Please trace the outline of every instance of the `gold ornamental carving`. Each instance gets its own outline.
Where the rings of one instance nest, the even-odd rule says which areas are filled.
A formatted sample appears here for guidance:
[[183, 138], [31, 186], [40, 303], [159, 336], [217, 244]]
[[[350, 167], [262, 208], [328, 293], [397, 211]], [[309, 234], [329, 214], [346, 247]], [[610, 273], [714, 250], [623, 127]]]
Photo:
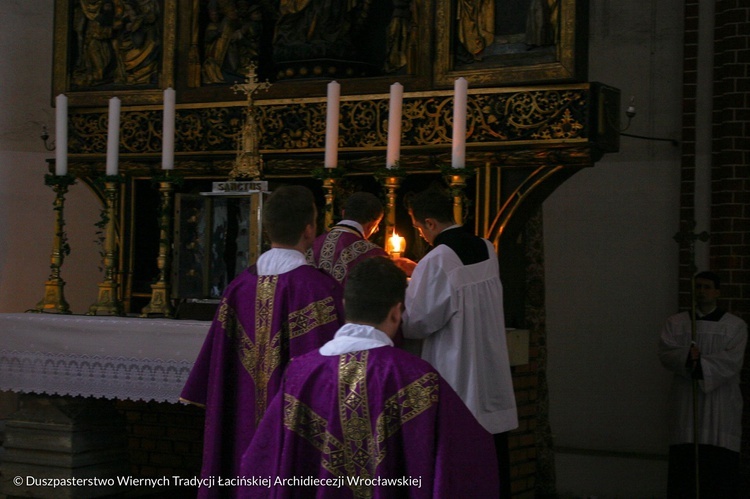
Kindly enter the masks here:
[[[245, 106], [227, 103], [180, 109], [179, 145], [182, 153], [197, 153], [245, 156], [251, 164], [259, 163], [260, 143], [258, 137], [263, 138], [262, 149], [265, 157], [290, 153], [320, 153], [325, 147], [326, 104], [323, 98], [296, 99], [288, 102], [254, 100], [253, 93], [268, 87], [251, 73], [246, 84], [238, 85], [238, 90], [250, 92]], [[588, 83], [523, 90], [497, 89], [480, 89], [469, 94], [467, 116], [467, 145], [470, 151], [474, 147], [500, 149], [559, 145], [586, 144], [592, 140], [591, 112], [596, 95]], [[451, 146], [452, 93], [440, 91], [405, 95], [403, 107], [404, 119], [402, 150], [443, 150]], [[341, 152], [365, 149], [371, 151], [386, 150], [388, 94], [341, 100]], [[161, 109], [136, 108], [123, 111], [121, 149], [124, 154], [159, 154], [161, 145], [160, 132], [152, 126], [159, 120]], [[70, 116], [71, 141], [68, 149], [74, 155], [103, 155], [106, 151], [107, 128], [104, 108], [97, 111], [80, 111]]]

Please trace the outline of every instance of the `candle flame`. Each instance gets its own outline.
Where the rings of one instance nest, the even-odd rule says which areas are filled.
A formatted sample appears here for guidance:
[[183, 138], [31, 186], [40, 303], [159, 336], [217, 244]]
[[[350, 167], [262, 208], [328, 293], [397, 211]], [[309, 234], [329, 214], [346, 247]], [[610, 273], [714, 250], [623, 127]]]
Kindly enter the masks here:
[[397, 234], [394, 228], [393, 235], [389, 237], [390, 253], [397, 253], [399, 254], [403, 252], [405, 247], [405, 239]]

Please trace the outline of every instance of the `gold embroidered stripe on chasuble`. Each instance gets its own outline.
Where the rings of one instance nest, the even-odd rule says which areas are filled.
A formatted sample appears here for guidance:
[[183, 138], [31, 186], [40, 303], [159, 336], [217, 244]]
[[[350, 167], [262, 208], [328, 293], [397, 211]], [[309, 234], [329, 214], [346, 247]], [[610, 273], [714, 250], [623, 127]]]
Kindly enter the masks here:
[[[377, 416], [373, 427], [372, 410], [367, 393], [367, 377], [368, 351], [339, 355], [338, 376], [338, 416], [340, 421], [342, 438], [337, 438], [333, 433], [332, 423], [309, 406], [289, 393], [285, 393], [284, 422], [285, 427], [305, 439], [321, 453], [323, 466], [336, 477], [345, 477], [374, 478], [378, 466], [386, 457], [386, 440], [400, 431], [403, 425], [437, 404], [439, 400], [439, 379], [437, 373], [427, 373], [385, 400], [383, 410]], [[369, 492], [365, 489], [355, 491], [356, 497], [369, 497]]]

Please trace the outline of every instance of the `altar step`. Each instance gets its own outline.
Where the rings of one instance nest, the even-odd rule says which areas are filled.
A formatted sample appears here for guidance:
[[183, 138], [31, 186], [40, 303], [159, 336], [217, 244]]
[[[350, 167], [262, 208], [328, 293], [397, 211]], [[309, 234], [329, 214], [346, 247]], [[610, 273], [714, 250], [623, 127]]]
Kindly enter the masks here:
[[51, 397], [40, 395], [21, 395], [19, 409], [6, 420], [3, 446], [4, 451], [0, 465], [0, 496], [66, 499], [85, 499], [111, 496], [127, 491], [125, 487], [118, 484], [117, 477], [129, 476], [128, 453], [124, 417], [115, 409], [113, 401], [109, 400], [78, 397]]

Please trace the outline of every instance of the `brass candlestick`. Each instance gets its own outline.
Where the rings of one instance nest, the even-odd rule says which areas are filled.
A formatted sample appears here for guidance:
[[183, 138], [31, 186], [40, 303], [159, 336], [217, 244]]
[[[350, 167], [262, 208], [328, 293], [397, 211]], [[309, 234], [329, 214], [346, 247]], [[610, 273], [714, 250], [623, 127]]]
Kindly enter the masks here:
[[38, 302], [35, 308], [29, 311], [35, 312], [71, 314], [70, 307], [64, 297], [64, 287], [65, 283], [60, 274], [65, 255], [69, 254], [69, 248], [64, 230], [65, 223], [64, 218], [64, 200], [69, 186], [75, 183], [74, 177], [67, 175], [54, 176], [49, 174], [45, 178], [45, 184], [51, 185], [56, 195], [53, 205], [55, 213], [55, 227], [53, 241], [53, 249], [51, 255], [51, 273], [45, 284], [45, 291], [44, 298]]
[[386, 223], [386, 230], [385, 234], [392, 234], [394, 231], [396, 223], [396, 204], [397, 196], [396, 192], [399, 188], [404, 178], [397, 176], [386, 176], [381, 179], [386, 190], [386, 199], [385, 214], [384, 218]]
[[170, 296], [171, 288], [168, 277], [168, 273], [171, 265], [171, 252], [172, 240], [171, 236], [173, 196], [174, 186], [172, 179], [166, 178], [159, 181], [159, 191], [161, 195], [161, 201], [159, 221], [160, 233], [159, 254], [157, 258], [157, 266], [159, 270], [159, 276], [157, 282], [151, 285], [152, 293], [150, 303], [142, 309], [142, 318], [151, 315], [160, 315], [166, 317], [172, 317], [174, 312]]
[[104, 281], [98, 285], [99, 289], [97, 302], [90, 307], [86, 315], [113, 315], [120, 316], [124, 315], [121, 302], [118, 295], [119, 287], [116, 279], [117, 247], [115, 225], [118, 212], [119, 188], [119, 182], [107, 178], [104, 183], [105, 189], [106, 212], [108, 217], [105, 229], [104, 252]]
[[453, 213], [455, 222], [461, 225], [464, 223], [465, 215], [465, 194], [467, 175], [459, 174], [448, 174], [446, 179], [451, 190], [451, 194], [453, 198]]
[[333, 226], [335, 211], [335, 201], [334, 188], [336, 183], [336, 179], [331, 177], [323, 178], [323, 187], [325, 191], [325, 199], [324, 216], [325, 230], [329, 230]]

